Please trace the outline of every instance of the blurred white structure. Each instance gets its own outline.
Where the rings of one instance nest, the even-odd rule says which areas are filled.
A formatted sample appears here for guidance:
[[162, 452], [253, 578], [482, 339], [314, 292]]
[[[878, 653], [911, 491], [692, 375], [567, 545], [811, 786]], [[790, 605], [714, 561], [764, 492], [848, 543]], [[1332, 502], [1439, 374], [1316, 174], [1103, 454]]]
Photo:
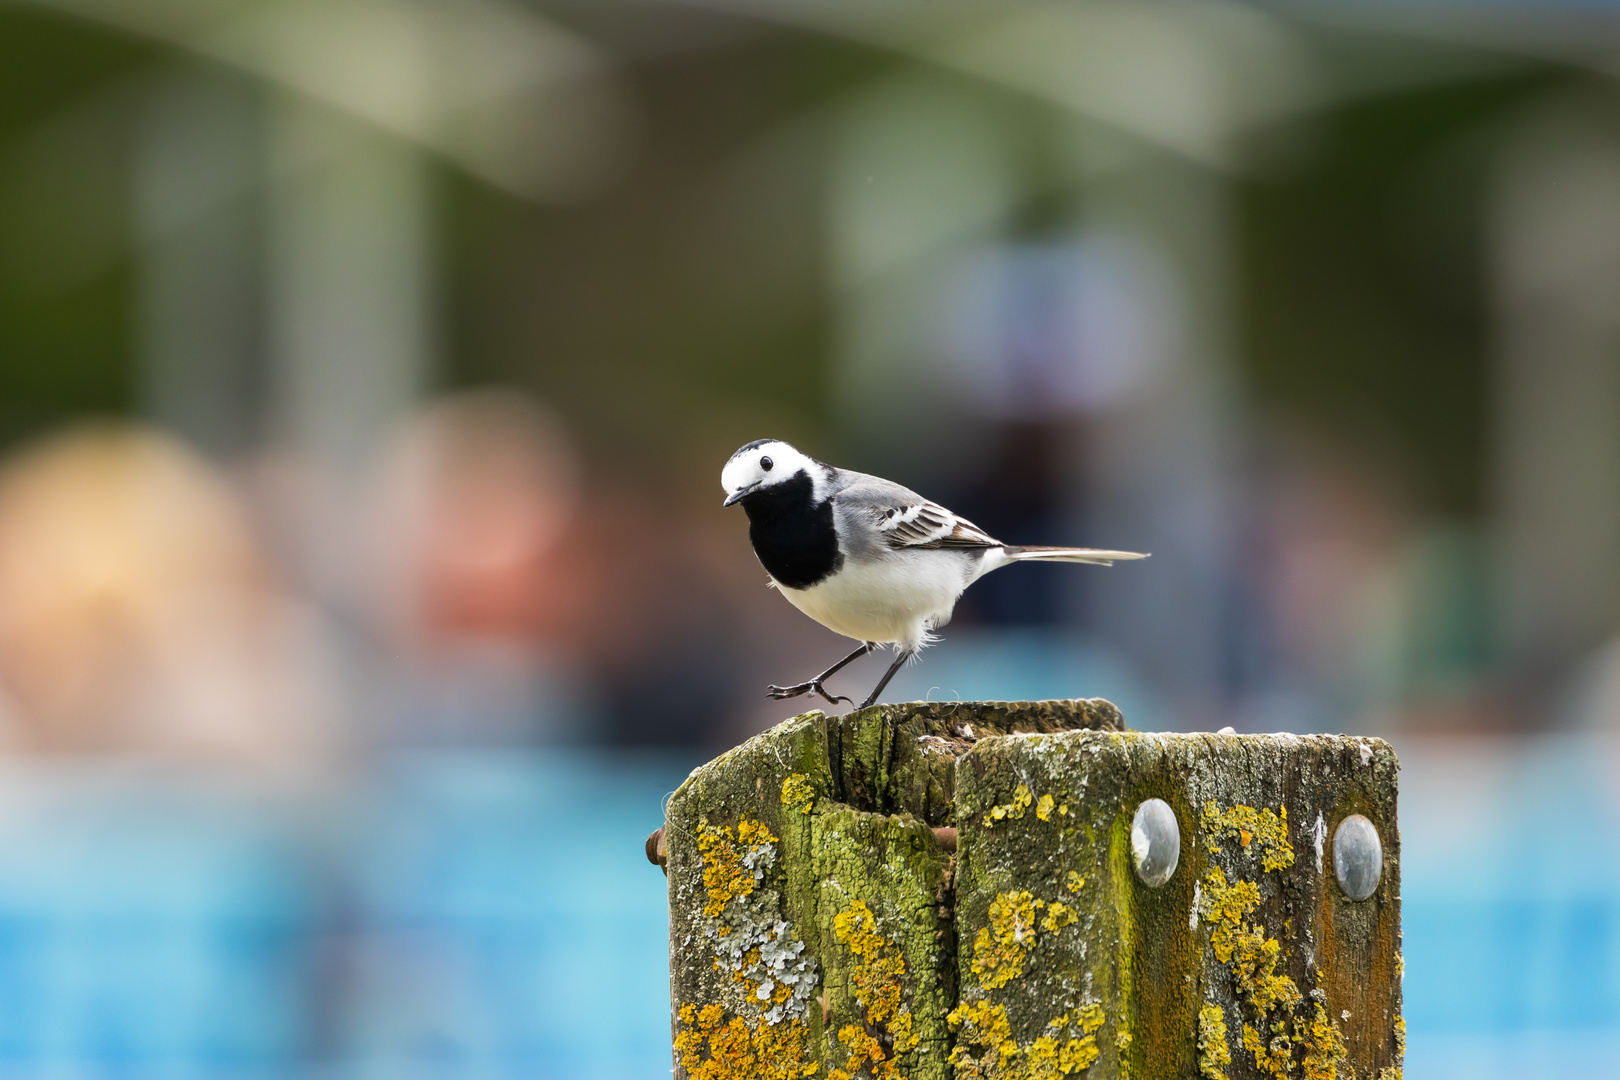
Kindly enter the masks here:
[[626, 112], [611, 72], [595, 49], [529, 8], [503, 0], [349, 0], [206, 3], [177, 0], [131, 5], [95, 0], [38, 0], [44, 5], [176, 47], [183, 59], [155, 79], [138, 133], [135, 205], [142, 260], [143, 398], [150, 415], [215, 452], [239, 452], [271, 437], [321, 474], [350, 475], [430, 386], [435, 368], [432, 161], [439, 158], [514, 196], [547, 202], [588, 195], [612, 171], [622, 151]]
[[523, 197], [545, 200], [576, 198], [592, 189], [617, 162], [625, 121], [621, 96], [599, 52], [527, 6], [504, 0], [152, 0], [135, 5], [112, 0], [26, 0], [36, 4], [151, 39], [345, 113], [359, 121], [446, 158], [495, 187]]
[[141, 398], [145, 415], [215, 456], [244, 452], [263, 431], [255, 400], [260, 376], [260, 281], [254, 258], [263, 226], [248, 195], [257, 188], [263, 166], [263, 103], [249, 84], [202, 65], [182, 65], [162, 76], [147, 98], [136, 141], [134, 209], [136, 237], [141, 249], [140, 306]]
[[1558, 100], [1523, 118], [1500, 152], [1491, 222], [1495, 295], [1499, 320], [1494, 432], [1496, 513], [1505, 592], [1509, 657], [1532, 682], [1568, 676], [1567, 659], [1587, 653], [1614, 632], [1620, 620], [1620, 411], [1620, 304], [1620, 124], [1598, 103]]
[[286, 95], [277, 95], [271, 106], [271, 159], [279, 175], [269, 197], [269, 352], [271, 371], [272, 431], [281, 440], [346, 480], [363, 466], [389, 428], [404, 419], [428, 388], [434, 361], [435, 291], [432, 276], [432, 193], [428, 165], [420, 150], [340, 114]]

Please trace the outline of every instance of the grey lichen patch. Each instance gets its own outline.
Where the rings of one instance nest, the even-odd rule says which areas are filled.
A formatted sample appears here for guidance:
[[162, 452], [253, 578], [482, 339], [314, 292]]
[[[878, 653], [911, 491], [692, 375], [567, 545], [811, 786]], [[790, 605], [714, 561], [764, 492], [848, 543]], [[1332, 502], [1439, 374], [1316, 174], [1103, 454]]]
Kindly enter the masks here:
[[729, 973], [742, 992], [737, 1011], [747, 1019], [775, 1025], [786, 1020], [806, 1020], [818, 979], [815, 959], [805, 953], [805, 943], [793, 936], [791, 924], [779, 917], [780, 901], [775, 891], [759, 888], [776, 861], [776, 838], [763, 826], [744, 817], [734, 832], [729, 827], [701, 825], [700, 849], [704, 855], [705, 877], [710, 899], [698, 924], [700, 937], [714, 955], [717, 969]]
[[819, 1065], [809, 1056], [809, 1005], [817, 980], [815, 959], [805, 954], [805, 943], [794, 936], [790, 924], [776, 915], [780, 907], [778, 895], [764, 884], [776, 862], [776, 838], [764, 824], [743, 816], [734, 827], [699, 821], [697, 847], [701, 861], [704, 904], [692, 920], [696, 928], [697, 952], [711, 956], [710, 965], [721, 981], [712, 999], [700, 1007], [689, 1001], [678, 1005], [673, 1043], [679, 1070], [703, 1080], [740, 1080], [757, 1077], [785, 1080], [813, 1075]]
[[815, 1045], [820, 1032], [820, 966], [813, 911], [795, 901], [809, 875], [809, 816], [781, 803], [782, 784], [787, 775], [800, 774], [812, 798], [829, 792], [824, 731], [815, 715], [782, 725], [695, 771], [671, 800], [665, 822], [669, 875], [674, 1027], [677, 1075], [705, 1080], [747, 1080], [822, 1075]]

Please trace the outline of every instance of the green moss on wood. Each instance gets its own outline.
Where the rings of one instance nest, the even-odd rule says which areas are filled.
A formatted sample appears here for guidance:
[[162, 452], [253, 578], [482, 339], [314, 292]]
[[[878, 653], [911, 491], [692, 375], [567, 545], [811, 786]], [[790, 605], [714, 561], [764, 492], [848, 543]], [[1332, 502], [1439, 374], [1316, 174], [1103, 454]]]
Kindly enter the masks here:
[[817, 900], [825, 951], [828, 1080], [870, 1075], [877, 1080], [942, 1080], [947, 1038], [943, 1017], [950, 1004], [952, 984], [945, 974], [947, 924], [939, 909], [948, 858], [926, 824], [911, 817], [873, 814], [837, 806], [818, 815], [816, 838]]

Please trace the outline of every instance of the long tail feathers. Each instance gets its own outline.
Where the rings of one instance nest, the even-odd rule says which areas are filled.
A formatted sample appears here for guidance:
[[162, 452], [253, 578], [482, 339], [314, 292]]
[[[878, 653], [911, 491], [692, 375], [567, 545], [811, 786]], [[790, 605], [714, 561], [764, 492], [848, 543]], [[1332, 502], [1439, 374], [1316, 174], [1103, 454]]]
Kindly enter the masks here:
[[1043, 561], [1094, 564], [1107, 566], [1118, 560], [1133, 560], [1149, 557], [1144, 553], [1083, 548], [1048, 546], [1008, 546], [1003, 549], [1006, 558], [1010, 561]]

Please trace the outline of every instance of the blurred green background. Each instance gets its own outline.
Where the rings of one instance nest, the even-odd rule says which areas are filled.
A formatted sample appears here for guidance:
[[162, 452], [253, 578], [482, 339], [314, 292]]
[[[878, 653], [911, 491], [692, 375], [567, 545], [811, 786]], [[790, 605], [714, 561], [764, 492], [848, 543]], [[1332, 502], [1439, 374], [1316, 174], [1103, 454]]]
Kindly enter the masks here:
[[[845, 646], [765, 590], [740, 513], [719, 509], [718, 470], [737, 445], [766, 435], [923, 491], [1008, 540], [1151, 550], [1152, 561], [1113, 569], [1020, 567], [974, 586], [940, 644], [897, 678], [889, 698], [1111, 697], [1144, 730], [1349, 731], [1388, 737], [1405, 760], [1407, 985], [1414, 1076], [1598, 1075], [1620, 1041], [1620, 876], [1614, 860], [1620, 689], [1620, 17], [1604, 4], [887, 3], [630, 0], [15, 0], [0, 4], [0, 769], [15, 781], [0, 802], [0, 1076], [353, 1073], [639, 1077], [668, 1068], [659, 877], [626, 864], [685, 768], [792, 713], [762, 689], [825, 668]], [[878, 674], [871, 661], [838, 677], [847, 694]]]

